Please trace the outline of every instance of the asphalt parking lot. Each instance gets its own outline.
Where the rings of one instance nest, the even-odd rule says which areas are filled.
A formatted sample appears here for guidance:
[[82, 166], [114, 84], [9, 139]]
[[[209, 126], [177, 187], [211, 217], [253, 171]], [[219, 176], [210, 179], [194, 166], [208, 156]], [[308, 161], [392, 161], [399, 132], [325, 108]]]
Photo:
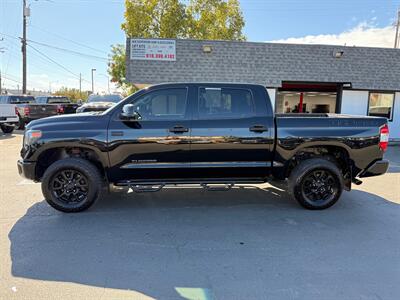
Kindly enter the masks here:
[[227, 192], [210, 192], [194, 187], [168, 188], [158, 193], [139, 194], [122, 192], [106, 195], [89, 211], [77, 214], [65, 214], [55, 211], [44, 202], [39, 185], [20, 178], [16, 168], [22, 137], [18, 132], [10, 136], [0, 135], [0, 229], [0, 299], [319, 299], [400, 299], [400, 147], [390, 147], [386, 157], [392, 161], [389, 173], [379, 177], [366, 179], [363, 185], [355, 187], [352, 192], [346, 192], [335, 206], [325, 211], [308, 211], [301, 208], [282, 190], [269, 184], [237, 187]]

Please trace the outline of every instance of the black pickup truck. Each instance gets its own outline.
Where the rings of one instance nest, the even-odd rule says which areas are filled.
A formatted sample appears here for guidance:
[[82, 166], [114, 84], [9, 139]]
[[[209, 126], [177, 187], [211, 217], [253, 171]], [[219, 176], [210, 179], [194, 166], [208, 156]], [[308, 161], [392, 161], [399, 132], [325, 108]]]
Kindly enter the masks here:
[[62, 96], [38, 96], [36, 97], [35, 98], [37, 103], [40, 104], [51, 104], [57, 107], [58, 114], [67, 114], [76, 113], [76, 111], [79, 106], [77, 103], [73, 103], [68, 97]]
[[360, 178], [379, 175], [387, 172], [388, 162], [382, 158], [388, 144], [388, 132], [387, 119], [379, 117], [365, 117], [328, 114], [298, 114], [274, 115], [267, 90], [261, 85], [241, 84], [182, 83], [157, 85], [141, 90], [104, 112], [52, 117], [34, 121], [27, 126], [18, 167], [20, 174], [37, 182], [41, 181], [44, 197], [51, 206], [65, 212], [77, 212], [89, 208], [100, 195], [102, 187], [111, 184], [130, 187], [136, 192], [155, 191], [168, 184], [199, 184], [210, 190], [228, 189], [238, 183], [261, 183], [273, 178], [277, 180], [287, 180], [289, 192], [307, 209], [324, 209], [333, 205], [340, 197], [343, 190], [351, 190], [351, 183], [360, 184]]
[[0, 97], [0, 104], [15, 104], [16, 110], [17, 115], [19, 120], [18, 129], [24, 129], [26, 124], [33, 120], [56, 115], [58, 114], [57, 106], [48, 104], [38, 104], [33, 96], [25, 95], [4, 95]]

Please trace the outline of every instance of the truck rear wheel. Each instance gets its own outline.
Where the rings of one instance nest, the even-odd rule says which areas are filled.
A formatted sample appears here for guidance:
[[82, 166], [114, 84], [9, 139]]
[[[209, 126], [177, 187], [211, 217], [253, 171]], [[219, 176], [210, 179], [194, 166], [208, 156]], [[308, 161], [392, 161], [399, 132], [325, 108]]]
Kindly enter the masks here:
[[2, 124], [1, 126], [0, 124], [1, 129], [4, 134], [9, 134], [13, 132], [15, 127], [12, 125]]
[[103, 182], [100, 174], [97, 168], [92, 164], [84, 159], [76, 158], [67, 158], [54, 163], [46, 170], [42, 179], [42, 191], [45, 198], [49, 205], [58, 210], [66, 213], [84, 211], [94, 204], [94, 203], [99, 197]]
[[343, 177], [338, 167], [332, 162], [322, 158], [312, 158], [302, 162], [293, 169], [289, 178], [289, 191], [299, 203], [299, 204], [305, 208], [313, 210], [320, 210], [328, 208], [335, 204], [341, 196], [343, 189]]

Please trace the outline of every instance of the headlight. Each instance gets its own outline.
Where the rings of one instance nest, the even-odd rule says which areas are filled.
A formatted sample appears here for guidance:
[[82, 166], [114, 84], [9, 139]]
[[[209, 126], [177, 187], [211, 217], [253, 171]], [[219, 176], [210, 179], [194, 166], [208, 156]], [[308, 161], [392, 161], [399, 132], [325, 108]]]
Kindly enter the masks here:
[[40, 138], [42, 137], [42, 132], [39, 130], [29, 130], [25, 132], [24, 137], [24, 145], [30, 145], [32, 144]]

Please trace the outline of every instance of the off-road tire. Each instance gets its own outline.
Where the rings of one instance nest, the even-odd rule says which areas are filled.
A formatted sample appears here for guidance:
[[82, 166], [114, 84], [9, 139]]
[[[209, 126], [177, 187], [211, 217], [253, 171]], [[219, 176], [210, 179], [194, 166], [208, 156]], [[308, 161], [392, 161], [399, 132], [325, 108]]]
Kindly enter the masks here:
[[[47, 203], [57, 210], [68, 213], [80, 212], [85, 210], [92, 206], [100, 196], [104, 182], [98, 169], [93, 164], [86, 160], [78, 158], [68, 158], [57, 161], [48, 167], [43, 176], [41, 185], [43, 194]], [[64, 170], [70, 170], [77, 171], [85, 177], [88, 184], [88, 192], [85, 200], [74, 205], [68, 204], [61, 201], [55, 196], [54, 191], [51, 184], [58, 173]]]
[[[298, 201], [300, 205], [307, 209], [314, 210], [320, 210], [328, 208], [335, 204], [339, 199], [342, 193], [344, 186], [343, 177], [342, 173], [338, 167], [334, 162], [321, 158], [312, 158], [304, 161], [297, 165], [291, 172], [288, 182], [288, 189], [290, 194]], [[304, 190], [306, 187], [307, 182], [305, 182], [313, 172], [320, 170], [331, 175], [332, 179], [330, 181], [334, 181], [335, 191], [327, 201], [312, 201], [305, 195]], [[331, 187], [333, 185], [327, 185]]]

